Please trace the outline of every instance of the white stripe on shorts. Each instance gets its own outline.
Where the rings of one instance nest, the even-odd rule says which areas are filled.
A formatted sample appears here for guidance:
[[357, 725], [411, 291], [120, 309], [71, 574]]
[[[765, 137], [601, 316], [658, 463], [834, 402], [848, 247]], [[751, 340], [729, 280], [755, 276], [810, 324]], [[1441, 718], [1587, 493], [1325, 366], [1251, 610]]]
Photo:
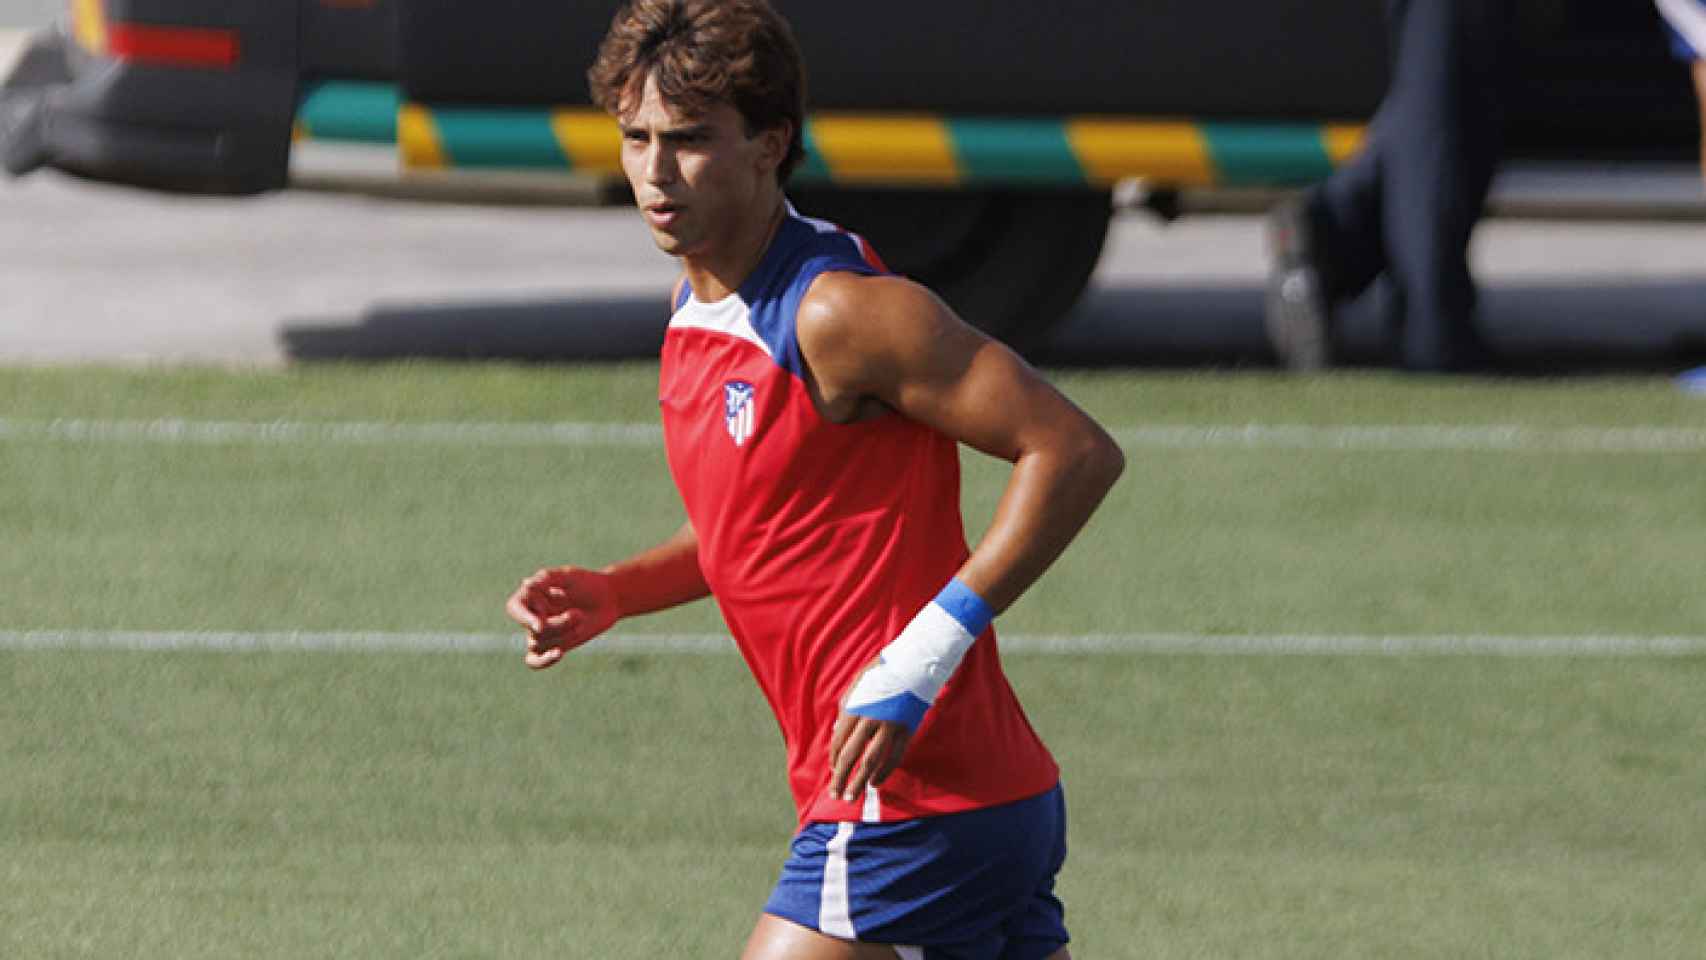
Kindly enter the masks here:
[[895, 945], [894, 949], [900, 960], [925, 960], [925, 955], [922, 947], [916, 946], [911, 946]]
[[850, 899], [848, 878], [847, 849], [855, 827], [854, 822], [843, 822], [838, 825], [837, 833], [826, 844], [826, 861], [820, 901], [819, 930], [828, 935], [848, 940], [857, 939], [850, 917]]

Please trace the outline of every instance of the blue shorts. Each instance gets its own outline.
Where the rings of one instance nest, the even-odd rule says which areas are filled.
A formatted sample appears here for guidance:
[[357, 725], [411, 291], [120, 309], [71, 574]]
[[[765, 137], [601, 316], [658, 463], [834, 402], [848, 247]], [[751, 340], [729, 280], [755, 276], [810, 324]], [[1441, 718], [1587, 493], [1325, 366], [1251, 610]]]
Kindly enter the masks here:
[[1054, 878], [1066, 857], [1066, 818], [1063, 792], [1058, 785], [1042, 795], [997, 807], [892, 823], [811, 823], [799, 832], [764, 912], [841, 939], [895, 944], [907, 960], [1043, 960], [1069, 942], [1060, 901], [1053, 894]]

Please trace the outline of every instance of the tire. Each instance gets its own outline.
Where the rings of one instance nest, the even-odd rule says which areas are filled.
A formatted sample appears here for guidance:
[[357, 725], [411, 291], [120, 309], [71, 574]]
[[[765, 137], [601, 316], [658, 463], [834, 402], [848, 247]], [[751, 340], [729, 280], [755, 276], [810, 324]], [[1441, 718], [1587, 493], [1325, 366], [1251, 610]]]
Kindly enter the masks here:
[[1106, 191], [934, 191], [852, 188], [814, 188], [790, 191], [802, 214], [827, 219], [864, 236], [891, 270], [929, 286], [970, 323], [1024, 353], [1039, 347], [1082, 294], [1100, 257], [1112, 212], [1111, 198]]

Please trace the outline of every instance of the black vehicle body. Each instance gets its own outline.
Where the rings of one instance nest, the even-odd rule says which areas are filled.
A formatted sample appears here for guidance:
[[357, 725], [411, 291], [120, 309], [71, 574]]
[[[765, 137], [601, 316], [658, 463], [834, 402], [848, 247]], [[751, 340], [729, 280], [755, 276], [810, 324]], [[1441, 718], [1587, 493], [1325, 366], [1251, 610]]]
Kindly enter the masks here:
[[[608, 0], [486, 0], [480, 4], [389, 0], [70, 0], [66, 27], [37, 36], [0, 94], [0, 159], [14, 175], [47, 165], [88, 177], [158, 189], [241, 195], [285, 188], [303, 97], [327, 80], [357, 80], [391, 85], [399, 102], [484, 109], [587, 104], [584, 74], [615, 5]], [[1371, 115], [1386, 81], [1386, 29], [1379, 0], [1250, 0], [1218, 5], [1179, 0], [1003, 2], [869, 0], [853, 5], [780, 1], [805, 50], [813, 110], [985, 117], [1101, 116], [1276, 123], [1360, 122]], [[1108, 221], [1107, 183], [1000, 182], [972, 183], [834, 182], [804, 185], [815, 209], [870, 233], [894, 265], [930, 281], [960, 307], [1005, 335], [1044, 328], [1070, 306], [1094, 266]], [[1671, 61], [1651, 3], [1595, 0], [1519, 0], [1509, 147], [1513, 157], [1569, 162], [1689, 161], [1699, 141], [1683, 68]], [[1300, 179], [1297, 170], [1274, 168], [1274, 183]]]

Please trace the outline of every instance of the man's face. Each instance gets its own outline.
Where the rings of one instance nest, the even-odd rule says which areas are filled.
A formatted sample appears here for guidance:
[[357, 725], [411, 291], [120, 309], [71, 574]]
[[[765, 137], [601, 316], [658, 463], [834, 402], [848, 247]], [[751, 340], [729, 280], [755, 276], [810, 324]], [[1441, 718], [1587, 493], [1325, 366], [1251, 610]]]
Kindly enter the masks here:
[[742, 116], [732, 105], [719, 102], [700, 114], [681, 113], [660, 95], [654, 77], [647, 75], [637, 103], [630, 104], [619, 121], [622, 133], [622, 163], [640, 211], [661, 250], [677, 257], [714, 255], [720, 242], [736, 234], [747, 217], [767, 217], [771, 211], [766, 201], [776, 186], [775, 170], [786, 147], [782, 133], [771, 129], [748, 137]]

